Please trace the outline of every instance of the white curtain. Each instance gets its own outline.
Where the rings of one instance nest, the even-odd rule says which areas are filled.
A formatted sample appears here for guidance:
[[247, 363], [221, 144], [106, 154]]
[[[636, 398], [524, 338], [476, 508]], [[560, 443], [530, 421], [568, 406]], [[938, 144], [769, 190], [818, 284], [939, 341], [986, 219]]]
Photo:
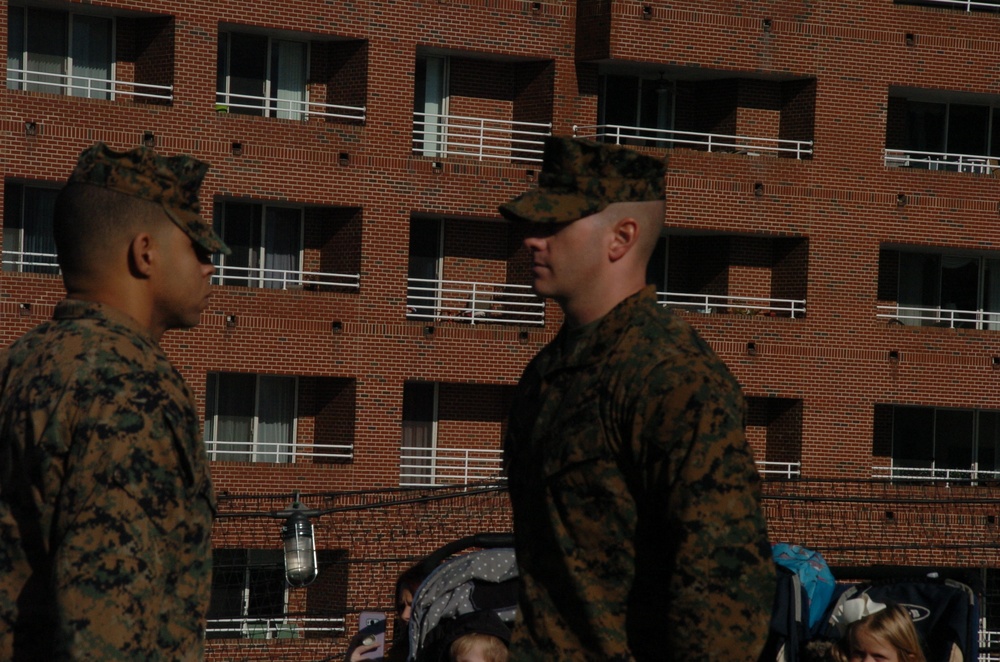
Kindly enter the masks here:
[[301, 275], [297, 273], [299, 269], [299, 256], [301, 244], [302, 224], [302, 210], [289, 208], [268, 207], [265, 215], [264, 244], [264, 278], [263, 287], [268, 288], [284, 289], [287, 284], [296, 284], [301, 282]]
[[444, 153], [445, 110], [446, 84], [446, 59], [442, 57], [426, 57], [426, 77], [424, 93], [423, 114], [423, 156], [437, 156]]
[[23, 212], [24, 216], [23, 241], [24, 261], [26, 265], [24, 271], [40, 273], [57, 273], [56, 250], [53, 235], [53, 221], [55, 202], [59, 190], [29, 187], [25, 187]]
[[209, 373], [206, 409], [206, 441], [210, 443], [208, 448], [218, 454], [213, 459], [225, 461], [251, 461], [253, 448], [252, 429], [254, 409], [256, 376], [230, 373]]
[[927, 275], [927, 262], [930, 256], [918, 253], [909, 253], [901, 252], [899, 256], [899, 272], [897, 302], [900, 309], [901, 321], [906, 325], [920, 326], [922, 322], [918, 317], [933, 319], [937, 317], [934, 312], [910, 310], [907, 308], [930, 308], [937, 304], [926, 300], [927, 283], [924, 282]]
[[112, 20], [88, 16], [74, 16], [72, 36], [72, 72], [74, 76], [72, 80], [70, 94], [92, 98], [109, 99], [111, 95], [112, 61]]
[[258, 379], [258, 393], [257, 414], [258, 422], [255, 461], [262, 462], [290, 462], [292, 458], [293, 424], [295, 417], [295, 377], [261, 376]]
[[272, 44], [272, 98], [276, 100], [272, 102], [276, 117], [287, 119], [302, 119], [306, 106], [306, 44], [301, 42], [274, 40]]

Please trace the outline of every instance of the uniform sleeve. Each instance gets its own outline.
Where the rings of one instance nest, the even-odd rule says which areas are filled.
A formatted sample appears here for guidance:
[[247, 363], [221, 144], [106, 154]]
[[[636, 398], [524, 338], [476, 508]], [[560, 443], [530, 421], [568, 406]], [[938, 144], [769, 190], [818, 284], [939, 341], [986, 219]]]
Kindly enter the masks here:
[[[744, 403], [738, 386], [723, 368], [713, 370], [700, 366], [692, 369], [658, 366], [645, 382], [646, 393], [635, 416], [633, 460], [637, 463], [637, 511], [636, 585], [631, 599], [662, 607], [643, 610], [636, 627], [646, 630], [629, 636], [637, 659], [656, 659], [654, 648], [672, 651], [678, 660], [756, 661], [767, 637], [775, 585], [773, 563], [760, 503], [759, 478], [743, 431]], [[641, 650], [648, 641], [651, 649]]]

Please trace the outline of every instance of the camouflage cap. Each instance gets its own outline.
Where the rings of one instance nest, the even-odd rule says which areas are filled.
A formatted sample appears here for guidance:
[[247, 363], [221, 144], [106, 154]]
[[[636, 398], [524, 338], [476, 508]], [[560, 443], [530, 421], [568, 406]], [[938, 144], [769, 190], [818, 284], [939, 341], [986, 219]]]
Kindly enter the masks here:
[[539, 223], [567, 223], [597, 213], [613, 203], [663, 200], [665, 196], [664, 178], [666, 171], [665, 161], [620, 146], [603, 144], [583, 139], [551, 136], [546, 139], [542, 169], [537, 187], [524, 193], [499, 207], [500, 213], [509, 220]]
[[169, 218], [197, 244], [209, 252], [230, 254], [230, 249], [202, 217], [198, 192], [209, 165], [188, 155], [165, 157], [148, 148], [139, 147], [126, 152], [116, 152], [103, 143], [98, 143], [80, 153], [77, 165], [67, 182], [91, 184], [160, 204]]

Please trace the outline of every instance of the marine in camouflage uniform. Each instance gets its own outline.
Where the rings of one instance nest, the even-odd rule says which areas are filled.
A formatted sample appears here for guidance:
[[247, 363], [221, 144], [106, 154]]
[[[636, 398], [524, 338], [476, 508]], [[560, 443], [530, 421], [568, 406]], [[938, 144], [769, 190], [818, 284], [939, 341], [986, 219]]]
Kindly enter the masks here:
[[[57, 305], [53, 319], [27, 333], [0, 356], [0, 659], [198, 660], [203, 657], [205, 618], [211, 589], [211, 535], [215, 500], [193, 395], [161, 349], [155, 333], [115, 306], [68, 297]], [[165, 158], [146, 148], [119, 154], [100, 144], [84, 152], [68, 183], [94, 186], [160, 204], [165, 214], [205, 253], [229, 250], [200, 217], [197, 192], [208, 166], [188, 157]]]
[[[743, 432], [744, 402], [739, 386], [718, 357], [688, 324], [657, 304], [654, 286], [640, 287], [596, 320], [581, 326], [566, 325], [525, 369], [512, 405], [505, 450], [522, 593], [511, 648], [511, 660], [756, 660], [766, 640], [774, 591], [774, 568], [759, 501], [759, 478]], [[663, 200], [663, 162], [632, 151], [579, 140], [552, 137], [547, 144], [539, 186], [500, 208], [508, 219], [532, 223], [572, 223], [618, 202]]]

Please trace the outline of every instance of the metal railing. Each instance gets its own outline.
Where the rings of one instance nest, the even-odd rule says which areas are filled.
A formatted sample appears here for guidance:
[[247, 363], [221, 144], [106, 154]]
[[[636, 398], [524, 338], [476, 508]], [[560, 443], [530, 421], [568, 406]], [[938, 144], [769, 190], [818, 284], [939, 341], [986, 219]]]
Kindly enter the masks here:
[[1000, 471], [990, 470], [980, 470], [976, 468], [963, 469], [936, 467], [932, 466], [924, 467], [889, 466], [889, 467], [872, 467], [872, 478], [877, 479], [905, 480], [910, 481], [940, 481], [969, 483], [983, 480], [994, 481], [1000, 479]]
[[541, 162], [544, 150], [544, 138], [551, 134], [551, 123], [519, 122], [482, 118], [414, 112], [413, 152], [431, 157], [468, 156], [480, 160], [495, 159], [512, 161]]
[[51, 92], [47, 89], [32, 89], [36, 87], [55, 88], [59, 93], [88, 98], [113, 99], [117, 96], [127, 96], [137, 98], [153, 99], [172, 102], [172, 86], [158, 85], [83, 76], [13, 68], [7, 68], [7, 83], [9, 88], [31, 91]]
[[366, 118], [366, 106], [352, 106], [322, 103], [304, 100], [282, 99], [268, 97], [221, 92], [217, 92], [215, 111], [228, 113], [230, 109], [237, 109], [241, 111], [253, 111], [240, 114], [257, 114], [268, 117], [278, 117], [280, 113], [287, 119], [305, 120], [313, 116], [336, 119], [354, 120], [364, 122]]
[[974, 155], [944, 152], [933, 152], [885, 148], [884, 152], [885, 166], [890, 167], [900, 167], [931, 170], [937, 170], [981, 174], [990, 174], [1000, 168], [997, 157], [982, 155]]
[[979, 643], [980, 649], [979, 662], [1000, 662], [1000, 631], [993, 631], [984, 629], [980, 629], [979, 634]]
[[1000, 11], [1000, 0], [897, 0], [897, 3], [902, 4], [927, 5], [943, 5], [954, 8], [963, 9], [968, 12], [974, 10], [985, 10]]
[[798, 478], [801, 474], [801, 462], [756, 461], [758, 472], [761, 476], [776, 477], [781, 477], [789, 479]]
[[753, 156], [768, 154], [779, 156], [794, 156], [797, 160], [813, 154], [813, 141], [781, 139], [721, 134], [692, 132], [607, 124], [605, 125], [573, 126], [574, 136], [608, 141], [618, 144], [644, 144], [651, 147], [664, 148], [688, 147], [703, 148], [710, 152], [717, 151], [735, 152]]
[[205, 444], [209, 460], [220, 461], [273, 463], [293, 463], [308, 458], [352, 459], [354, 449], [352, 444], [326, 444], [312, 443], [306, 444], [262, 441], [206, 439]]
[[787, 299], [687, 293], [657, 292], [657, 298], [660, 305], [701, 313], [760, 314], [796, 318], [804, 317], [806, 312], [806, 301], [802, 299]]
[[457, 281], [430, 279], [408, 278], [407, 318], [434, 321], [448, 320], [473, 324], [490, 323], [528, 325], [545, 325], [545, 302], [533, 293], [530, 286], [513, 284]]
[[420, 486], [462, 485], [480, 481], [497, 479], [502, 481], [502, 450], [460, 449], [416, 447], [402, 446], [400, 456], [400, 487]]
[[211, 618], [207, 620], [206, 634], [208, 639], [244, 638], [255, 639], [293, 639], [311, 635], [341, 636], [346, 632], [345, 617], [306, 617], [278, 615], [273, 617]]
[[231, 285], [277, 289], [283, 289], [317, 287], [332, 287], [358, 289], [360, 281], [359, 274], [343, 274], [255, 267], [240, 267], [224, 265], [216, 265], [216, 272], [212, 277], [212, 283], [219, 285]]
[[876, 313], [877, 318], [896, 320], [907, 326], [932, 326], [948, 328], [972, 328], [979, 329], [1000, 330], [1000, 312], [994, 312], [979, 310], [970, 310], [950, 309], [938, 307], [923, 307], [903, 306], [898, 305], [879, 305], [876, 309], [890, 312]]
[[21, 251], [4, 250], [2, 257], [2, 269], [6, 271], [40, 273], [59, 274], [60, 270], [56, 254]]

